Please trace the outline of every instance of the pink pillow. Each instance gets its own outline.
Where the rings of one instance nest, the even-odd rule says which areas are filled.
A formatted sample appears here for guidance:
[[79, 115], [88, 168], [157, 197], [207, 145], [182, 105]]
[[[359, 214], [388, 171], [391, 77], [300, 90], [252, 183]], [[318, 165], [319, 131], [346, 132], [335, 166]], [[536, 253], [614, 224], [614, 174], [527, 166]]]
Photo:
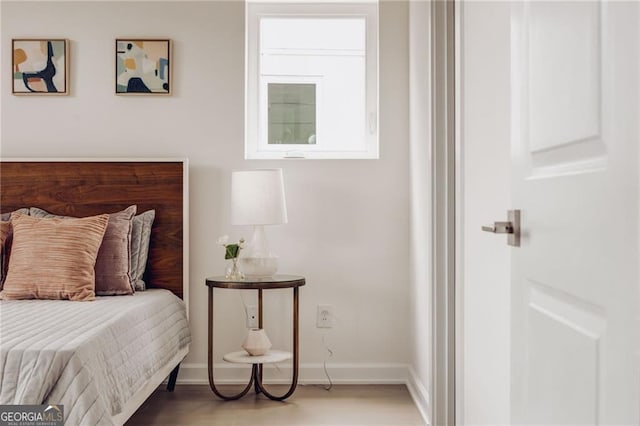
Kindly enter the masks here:
[[97, 254], [110, 217], [106, 214], [102, 215], [76, 219], [36, 218], [17, 213], [12, 215], [13, 237], [12, 248], [6, 280], [0, 295], [0, 299], [48, 299], [95, 300], [95, 274], [94, 270]]
[[[137, 210], [137, 206], [133, 205], [124, 210], [116, 213], [109, 214], [109, 221], [97, 257], [95, 268], [95, 289], [96, 295], [132, 295], [135, 289], [131, 263], [131, 238], [133, 218]], [[36, 217], [69, 219], [72, 217], [55, 215], [33, 206], [30, 210], [31, 216]]]

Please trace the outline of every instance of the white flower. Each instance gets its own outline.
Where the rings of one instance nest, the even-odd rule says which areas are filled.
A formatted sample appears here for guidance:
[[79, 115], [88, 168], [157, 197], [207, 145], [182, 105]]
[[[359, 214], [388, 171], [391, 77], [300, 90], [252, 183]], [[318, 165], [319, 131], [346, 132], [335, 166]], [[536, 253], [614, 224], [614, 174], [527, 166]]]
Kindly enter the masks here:
[[216, 243], [225, 247], [229, 240], [229, 236], [228, 235], [224, 235], [220, 237], [219, 237]]

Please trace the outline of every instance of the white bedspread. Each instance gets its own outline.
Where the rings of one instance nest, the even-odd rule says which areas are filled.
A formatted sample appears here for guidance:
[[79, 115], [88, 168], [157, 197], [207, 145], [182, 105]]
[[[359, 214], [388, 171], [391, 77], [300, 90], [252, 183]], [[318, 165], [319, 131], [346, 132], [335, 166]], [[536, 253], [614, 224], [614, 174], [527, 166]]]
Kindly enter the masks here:
[[99, 297], [93, 302], [48, 301], [42, 300], [0, 301], [0, 404], [64, 404], [66, 425], [112, 425], [112, 416], [119, 413], [128, 400], [162, 367], [166, 365], [179, 351], [190, 343], [190, 335], [183, 302], [167, 290], [150, 290], [130, 296]]

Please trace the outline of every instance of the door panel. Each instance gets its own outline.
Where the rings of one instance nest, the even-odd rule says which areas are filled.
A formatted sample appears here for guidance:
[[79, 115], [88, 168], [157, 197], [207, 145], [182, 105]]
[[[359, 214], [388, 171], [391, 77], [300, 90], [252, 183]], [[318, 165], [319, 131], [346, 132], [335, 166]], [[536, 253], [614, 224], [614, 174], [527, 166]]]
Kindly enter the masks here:
[[[529, 287], [530, 291], [527, 317], [529, 321], [527, 333], [529, 337], [528, 363], [529, 367], [525, 381], [528, 385], [526, 391], [528, 421], [535, 424], [578, 424], [582, 425], [597, 424], [598, 390], [600, 363], [599, 355], [605, 324], [601, 309], [583, 302], [565, 294], [553, 294], [546, 287], [530, 282]], [[562, 344], [549, 346], [549, 342], [562, 342]]]
[[523, 6], [528, 10], [525, 15], [528, 19], [526, 26], [529, 39], [528, 47], [523, 46], [529, 57], [527, 66], [529, 86], [528, 95], [530, 99], [530, 116], [529, 139], [532, 153], [554, 150], [567, 145], [578, 144], [582, 141], [599, 138], [600, 62], [600, 33], [601, 21], [600, 4], [596, 2], [579, 2], [567, 3], [533, 2]]
[[515, 83], [521, 86], [522, 121], [519, 124], [525, 134], [529, 176], [545, 176], [579, 172], [603, 167], [606, 156], [606, 146], [601, 136], [602, 80], [602, 5], [597, 2], [527, 2], [515, 7], [521, 9], [518, 18], [521, 31], [517, 36], [518, 49], [515, 53], [519, 61]]
[[636, 335], [631, 325], [638, 310], [638, 233], [637, 162], [638, 130], [638, 5], [632, 2], [513, 2], [512, 9], [511, 79], [512, 85], [512, 206], [522, 209], [523, 245], [512, 252], [512, 421], [516, 424], [638, 424], [640, 394], [634, 352]]

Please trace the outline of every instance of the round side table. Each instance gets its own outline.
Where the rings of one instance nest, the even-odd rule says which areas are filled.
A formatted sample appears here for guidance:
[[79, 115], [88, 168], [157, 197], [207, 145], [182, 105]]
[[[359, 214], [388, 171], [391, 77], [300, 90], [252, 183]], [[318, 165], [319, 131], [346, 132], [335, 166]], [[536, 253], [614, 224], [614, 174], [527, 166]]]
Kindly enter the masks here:
[[[236, 400], [247, 394], [253, 384], [256, 393], [262, 393], [270, 399], [280, 401], [284, 400], [293, 394], [297, 386], [299, 357], [299, 314], [298, 289], [306, 283], [305, 278], [301, 276], [287, 275], [276, 275], [272, 277], [253, 279], [247, 279], [240, 281], [229, 280], [223, 276], [205, 278], [208, 290], [208, 364], [209, 384], [215, 395], [225, 400]], [[251, 356], [243, 351], [226, 354], [223, 358], [226, 362], [252, 364], [251, 376], [247, 385], [242, 391], [234, 395], [224, 395], [216, 388], [213, 371], [214, 363], [213, 356], [214, 334], [214, 317], [213, 306], [214, 288], [219, 288], [243, 290], [258, 290], [258, 327], [263, 329], [263, 321], [262, 294], [263, 290], [289, 288], [293, 288], [293, 353], [283, 351], [273, 350], [262, 356]], [[293, 372], [291, 384], [287, 392], [280, 396], [273, 395], [266, 390], [262, 381], [263, 371], [263, 364], [273, 362], [279, 362], [293, 358]]]

